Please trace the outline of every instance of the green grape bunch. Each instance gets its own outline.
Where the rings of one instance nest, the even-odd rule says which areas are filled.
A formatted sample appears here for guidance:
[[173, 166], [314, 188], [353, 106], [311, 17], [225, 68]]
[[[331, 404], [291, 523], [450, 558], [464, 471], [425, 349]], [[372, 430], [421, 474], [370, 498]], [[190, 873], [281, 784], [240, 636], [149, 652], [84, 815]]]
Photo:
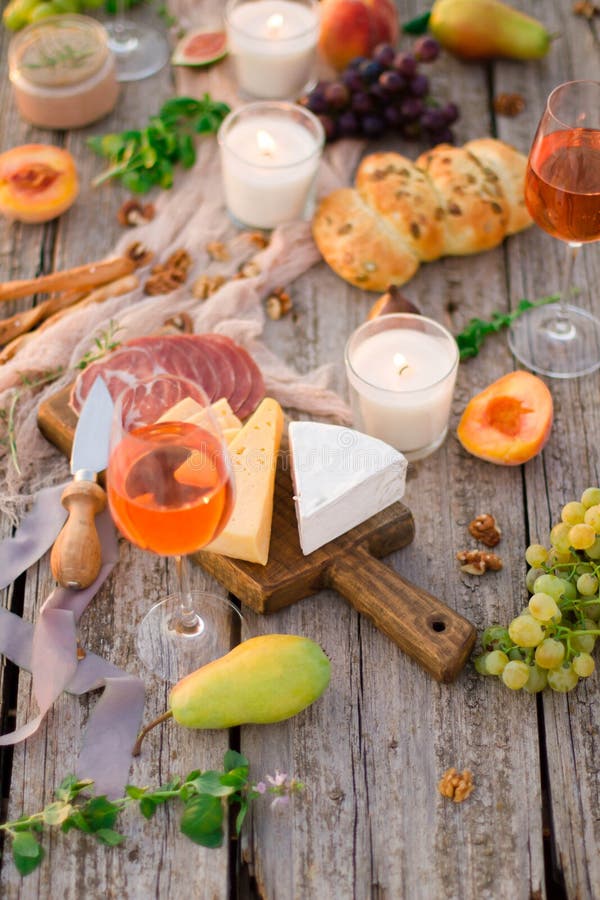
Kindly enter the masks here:
[[482, 653], [474, 659], [475, 667], [480, 674], [498, 676], [509, 689], [536, 693], [548, 686], [556, 692], [566, 692], [575, 688], [581, 678], [587, 678], [594, 672], [595, 664], [592, 652], [600, 630], [600, 487], [589, 487], [583, 493], [580, 501], [571, 501], [562, 506], [561, 521], [552, 527], [549, 537], [549, 547], [536, 543], [528, 545], [525, 555], [528, 566], [525, 582], [530, 596], [528, 604], [507, 626], [493, 625], [484, 630], [481, 640]]
[[[17, 31], [29, 25], [51, 16], [69, 13], [84, 13], [104, 6], [107, 12], [113, 13], [117, 10], [115, 0], [10, 0], [3, 12], [2, 19], [6, 28], [12, 31]], [[125, 0], [125, 8], [132, 7], [143, 0]]]

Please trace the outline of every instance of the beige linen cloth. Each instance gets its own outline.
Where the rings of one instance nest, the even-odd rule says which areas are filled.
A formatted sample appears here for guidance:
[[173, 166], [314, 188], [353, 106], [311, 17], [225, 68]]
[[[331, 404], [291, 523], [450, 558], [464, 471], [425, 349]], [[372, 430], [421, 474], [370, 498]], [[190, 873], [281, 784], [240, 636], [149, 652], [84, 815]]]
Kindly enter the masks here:
[[[224, 333], [247, 348], [263, 372], [268, 394], [275, 397], [284, 407], [317, 417], [349, 424], [351, 413], [343, 399], [329, 388], [331, 365], [300, 375], [281, 361], [261, 339], [264, 323], [263, 299], [276, 287], [294, 285], [295, 304], [302, 308], [302, 274], [320, 260], [308, 222], [294, 222], [276, 228], [266, 249], [255, 254], [247, 233], [241, 232], [231, 223], [224, 205], [216, 137], [198, 139], [196, 166], [187, 172], [178, 172], [172, 189], [151, 197], [158, 212], [150, 224], [127, 230], [112, 251], [117, 255], [136, 240], [146, 244], [160, 261], [175, 249], [187, 248], [195, 264], [184, 287], [167, 295], [147, 297], [140, 288], [130, 294], [70, 312], [40, 334], [30, 339], [12, 359], [0, 367], [0, 409], [8, 410], [22, 382], [21, 372], [44, 372], [63, 366], [66, 372], [59, 380], [36, 390], [20, 390], [13, 423], [21, 472], [15, 468], [5, 445], [0, 446], [0, 511], [16, 522], [39, 489], [64, 479], [68, 473], [67, 462], [38, 432], [35, 415], [42, 399], [73, 379], [74, 367], [112, 323], [117, 325], [119, 342], [156, 331], [173, 312], [187, 312], [193, 320], [195, 332], [212, 331]], [[206, 92], [234, 107], [240, 104], [229, 59], [207, 70], [176, 69], [176, 94], [200, 97]], [[359, 141], [344, 141], [326, 149], [318, 175], [317, 194], [324, 194], [348, 182], [363, 147]], [[181, 28], [222, 26], [222, 3], [217, 0], [172, 0], [171, 9]], [[190, 286], [200, 273], [234, 275], [241, 260], [250, 256], [257, 262], [260, 272], [252, 277], [227, 282], [205, 302], [192, 297]], [[226, 262], [211, 261], [206, 249], [210, 241], [225, 241], [232, 257]]]

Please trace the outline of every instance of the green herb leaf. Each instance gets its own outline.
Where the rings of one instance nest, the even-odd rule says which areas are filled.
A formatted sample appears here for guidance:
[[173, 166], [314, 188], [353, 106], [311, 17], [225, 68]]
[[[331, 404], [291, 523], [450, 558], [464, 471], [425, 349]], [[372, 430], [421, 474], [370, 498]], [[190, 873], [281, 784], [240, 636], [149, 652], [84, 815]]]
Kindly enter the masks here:
[[222, 773], [209, 770], [200, 775], [189, 784], [194, 786], [198, 794], [205, 794], [214, 797], [223, 797], [234, 793], [236, 788], [222, 783]]
[[530, 301], [526, 299], [522, 299], [513, 311], [506, 314], [498, 312], [493, 312], [490, 320], [483, 320], [479, 318], [472, 318], [464, 329], [456, 337], [461, 361], [475, 357], [479, 352], [487, 336], [510, 326], [514, 320], [529, 309], [558, 301], [559, 296], [555, 294], [535, 301]]
[[413, 35], [420, 35], [426, 32], [431, 14], [432, 12], [428, 11], [416, 17], [403, 24], [402, 31], [405, 33]]
[[236, 817], [235, 825], [236, 833], [239, 835], [248, 811], [249, 806], [248, 802], [245, 798], [241, 803], [238, 813]]
[[108, 828], [102, 828], [95, 831], [95, 835], [101, 842], [109, 846], [118, 846], [126, 840], [126, 836]]
[[198, 844], [209, 847], [215, 847], [220, 846], [223, 838], [223, 807], [220, 798], [204, 795], [192, 797], [186, 804], [180, 823], [180, 829], [189, 839]]
[[223, 765], [226, 772], [229, 772], [234, 769], [241, 768], [249, 769], [249, 762], [247, 758], [235, 750], [230, 749], [226, 751], [224, 756]]
[[43, 811], [43, 821], [49, 825], [60, 825], [68, 818], [72, 810], [71, 804], [61, 801], [57, 801], [48, 805], [47, 805]]
[[82, 807], [81, 813], [91, 832], [96, 832], [102, 829], [109, 829], [113, 827], [120, 811], [119, 807], [104, 796], [99, 796], [91, 799]]
[[31, 832], [20, 832], [13, 838], [12, 849], [13, 858], [17, 869], [22, 876], [28, 875], [38, 867], [43, 858], [44, 852], [42, 847]]
[[221, 776], [220, 780], [222, 785], [227, 785], [231, 786], [236, 790], [245, 787], [248, 781], [249, 770], [247, 766], [231, 770], [227, 773]]
[[140, 801], [139, 807], [141, 813], [146, 819], [150, 819], [154, 814], [156, 810], [158, 804], [148, 796], [144, 796]]
[[125, 789], [126, 796], [132, 799], [137, 800], [142, 798], [147, 792], [149, 788], [143, 788], [132, 785], [128, 785]]

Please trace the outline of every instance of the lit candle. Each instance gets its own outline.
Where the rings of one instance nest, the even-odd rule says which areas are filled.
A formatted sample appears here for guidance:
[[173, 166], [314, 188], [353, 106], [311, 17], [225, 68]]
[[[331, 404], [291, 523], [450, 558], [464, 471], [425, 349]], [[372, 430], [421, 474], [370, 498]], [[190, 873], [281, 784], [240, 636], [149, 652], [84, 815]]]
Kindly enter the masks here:
[[281, 223], [302, 218], [311, 214], [313, 188], [324, 140], [322, 125], [309, 111], [289, 103], [256, 102], [228, 114], [219, 131], [222, 172], [226, 204], [231, 215], [241, 224], [270, 229]]
[[295, 99], [311, 82], [315, 60], [319, 29], [318, 9], [316, 0], [229, 0], [225, 14], [229, 47], [241, 91], [252, 97], [275, 99], [282, 98]]
[[346, 347], [346, 371], [351, 390], [353, 408], [363, 431], [388, 443], [400, 450], [410, 459], [418, 459], [428, 455], [440, 446], [446, 435], [458, 362], [458, 349], [454, 339], [447, 330], [433, 320], [410, 314], [395, 314], [381, 317], [364, 324], [353, 333]]

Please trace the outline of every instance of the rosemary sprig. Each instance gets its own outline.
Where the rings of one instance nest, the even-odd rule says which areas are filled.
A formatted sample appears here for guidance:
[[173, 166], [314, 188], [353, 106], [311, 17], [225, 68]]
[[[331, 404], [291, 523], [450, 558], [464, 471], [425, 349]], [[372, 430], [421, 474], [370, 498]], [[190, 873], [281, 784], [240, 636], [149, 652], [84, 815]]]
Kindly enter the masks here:
[[18, 474], [22, 475], [18, 460], [18, 454], [16, 441], [15, 422], [17, 405], [25, 389], [35, 389], [50, 383], [59, 378], [64, 373], [64, 367], [60, 366], [55, 369], [39, 374], [32, 380], [25, 372], [20, 374], [21, 385], [14, 390], [7, 410], [2, 410], [0, 417], [6, 421], [7, 431], [6, 443], [7, 443], [12, 461]]
[[122, 326], [118, 325], [114, 320], [110, 320], [108, 327], [98, 337], [94, 338], [94, 347], [84, 355], [74, 368], [79, 369], [84, 369], [90, 364], [102, 358], [120, 345], [121, 341], [115, 339], [116, 334], [121, 330]]
[[514, 310], [508, 313], [493, 312], [490, 320], [485, 320], [478, 318], [472, 318], [461, 332], [455, 337], [459, 348], [461, 361], [475, 357], [479, 352], [486, 338], [490, 335], [510, 326], [514, 320], [531, 308], [542, 306], [559, 300], [558, 293], [532, 301], [523, 298]]

